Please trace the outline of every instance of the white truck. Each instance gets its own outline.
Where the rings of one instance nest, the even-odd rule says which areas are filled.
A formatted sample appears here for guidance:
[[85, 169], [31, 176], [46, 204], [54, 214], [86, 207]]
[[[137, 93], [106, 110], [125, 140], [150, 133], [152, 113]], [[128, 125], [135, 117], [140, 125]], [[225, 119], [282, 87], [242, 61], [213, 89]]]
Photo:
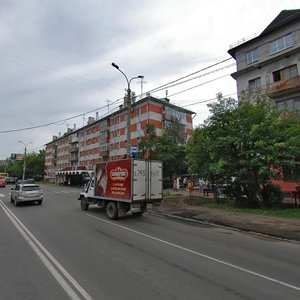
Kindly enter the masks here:
[[107, 162], [96, 165], [95, 169], [91, 176], [89, 181], [80, 194], [79, 198], [82, 210], [87, 210], [92, 203], [106, 209], [106, 213], [109, 219], [117, 219], [128, 214], [137, 215], [141, 215], [146, 211], [148, 202], [158, 206], [162, 200], [163, 184], [163, 173], [161, 161], [136, 158], [129, 158], [120, 160]]

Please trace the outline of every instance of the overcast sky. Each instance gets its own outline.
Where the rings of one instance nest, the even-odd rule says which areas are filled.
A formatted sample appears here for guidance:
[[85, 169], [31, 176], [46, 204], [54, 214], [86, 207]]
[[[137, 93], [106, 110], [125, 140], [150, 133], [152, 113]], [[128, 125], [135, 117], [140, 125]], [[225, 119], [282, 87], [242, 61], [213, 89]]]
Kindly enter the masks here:
[[[0, 0], [0, 121], [0, 160], [9, 157], [11, 153], [23, 153], [24, 147], [19, 141], [26, 144], [32, 142], [27, 148], [29, 152], [43, 149], [44, 144], [50, 142], [53, 136], [74, 126], [81, 127], [86, 123], [89, 116], [95, 116], [95, 112], [87, 113], [98, 108], [99, 117], [103, 116], [120, 104], [117, 100], [124, 96], [127, 84], [122, 74], [112, 67], [110, 63], [115, 62], [130, 78], [139, 75], [144, 75], [144, 84], [137, 80], [131, 82], [131, 88], [138, 95], [182, 77], [215, 64], [230, 57], [227, 53], [231, 44], [260, 32], [284, 9], [299, 9], [299, 0], [227, 0], [184, 0], [63, 0]], [[236, 84], [229, 74], [235, 71], [234, 60], [232, 59], [191, 76], [197, 78], [176, 86], [151, 94], [156, 97], [165, 97], [167, 92], [171, 103], [184, 107], [195, 112], [194, 126], [201, 124], [208, 116], [207, 102], [197, 103], [214, 98], [218, 92], [236, 97]], [[48, 124], [58, 122], [45, 127], [28, 130], [19, 130], [25, 128]], [[85, 113], [84, 117], [64, 120]], [[6, 134], [2, 131], [13, 131]]]

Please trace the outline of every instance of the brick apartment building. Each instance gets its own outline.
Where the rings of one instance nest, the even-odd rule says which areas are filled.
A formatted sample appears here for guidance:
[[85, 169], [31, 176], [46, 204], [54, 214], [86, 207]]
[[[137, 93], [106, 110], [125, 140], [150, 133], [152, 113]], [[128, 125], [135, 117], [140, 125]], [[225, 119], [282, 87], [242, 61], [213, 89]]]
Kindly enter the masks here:
[[[52, 141], [46, 144], [46, 156], [45, 160], [46, 170], [46, 178], [53, 181], [67, 182], [70, 184], [79, 184], [82, 179], [82, 174], [87, 170], [91, 170], [98, 163], [110, 160], [115, 160], [123, 157], [126, 153], [126, 116], [127, 110], [124, 105], [120, 105], [119, 110], [101, 119], [95, 118], [89, 118], [87, 125], [79, 129], [70, 129], [61, 136], [54, 136]], [[184, 127], [187, 141], [193, 132], [192, 116], [196, 113], [171, 104], [168, 99], [158, 99], [151, 96], [148, 96], [132, 104], [131, 117], [131, 145], [138, 145], [141, 139], [144, 135], [144, 129], [148, 123], [155, 126], [157, 135], [161, 136], [164, 130], [172, 120], [177, 119]]]

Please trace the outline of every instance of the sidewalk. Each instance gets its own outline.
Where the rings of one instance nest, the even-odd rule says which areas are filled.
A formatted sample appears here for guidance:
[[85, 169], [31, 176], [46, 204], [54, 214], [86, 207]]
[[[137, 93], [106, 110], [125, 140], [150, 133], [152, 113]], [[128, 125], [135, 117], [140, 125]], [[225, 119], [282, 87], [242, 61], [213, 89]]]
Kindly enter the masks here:
[[[165, 197], [162, 201], [160, 206], [154, 206], [148, 209], [149, 212], [155, 213], [167, 216], [177, 217], [225, 226], [245, 231], [249, 231], [273, 236], [288, 239], [300, 241], [300, 219], [292, 218], [286, 218], [258, 215], [247, 213], [242, 213], [219, 209], [213, 209], [203, 206], [195, 206], [186, 204], [183, 200], [188, 197], [188, 193], [182, 190], [181, 193], [171, 193], [170, 197]], [[197, 193], [193, 192], [193, 196]]]

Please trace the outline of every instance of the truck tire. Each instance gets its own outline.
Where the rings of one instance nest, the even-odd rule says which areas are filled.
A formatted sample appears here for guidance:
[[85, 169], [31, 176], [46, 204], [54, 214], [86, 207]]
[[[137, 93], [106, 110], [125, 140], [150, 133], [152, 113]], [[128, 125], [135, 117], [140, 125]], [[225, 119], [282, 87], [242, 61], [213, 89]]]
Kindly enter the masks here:
[[89, 205], [86, 200], [85, 198], [81, 198], [80, 205], [82, 210], [88, 210], [89, 206]]
[[147, 208], [147, 204], [143, 203], [141, 207], [141, 211], [139, 212], [135, 212], [131, 214], [134, 216], [142, 216], [145, 212]]
[[112, 202], [112, 201], [108, 203], [106, 207], [106, 214], [108, 218], [114, 220], [118, 218], [118, 207], [116, 202]]

